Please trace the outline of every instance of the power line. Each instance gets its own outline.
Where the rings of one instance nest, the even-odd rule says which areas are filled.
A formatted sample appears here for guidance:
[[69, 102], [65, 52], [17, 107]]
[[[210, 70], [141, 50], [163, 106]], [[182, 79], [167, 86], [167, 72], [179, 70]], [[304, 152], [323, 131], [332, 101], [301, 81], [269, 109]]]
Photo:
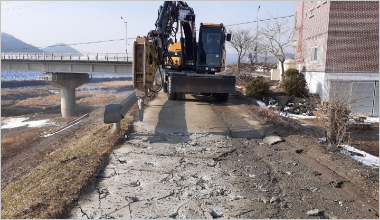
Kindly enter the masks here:
[[[23, 48], [13, 49], [4, 49], [7, 50], [19, 50], [26, 49], [41, 48], [56, 47], [63, 46], [80, 45], [85, 44], [102, 43], [106, 42], [121, 41], [126, 39], [113, 39], [113, 40], [97, 41], [90, 42], [78, 43], [69, 44], [61, 45], [46, 46], [36, 47]], [[2, 51], [4, 51], [3, 49]]]
[[0, 17], [2, 18], [14, 16], [27, 14], [32, 13], [43, 11], [53, 9], [64, 7], [77, 4], [85, 2], [84, 0], [83, 2], [79, 2], [71, 4], [61, 6], [57, 7], [50, 8], [36, 11], [29, 12], [21, 14], [20, 14], [5, 16]]
[[225, 25], [226, 27], [229, 26], [239, 25], [244, 24], [255, 23], [259, 21], [263, 21], [272, 20], [284, 18], [292, 17], [295, 15], [290, 15], [281, 17], [274, 18], [264, 19], [260, 20], [247, 22], [234, 24], [229, 25]]
[[3, 12], [17, 10], [31, 7], [38, 6], [46, 4], [54, 3], [56, 1], [51, 2], [47, 2], [48, 1], [44, 2], [41, 2], [30, 4], [17, 6], [9, 8], [2, 9], [1, 11]]
[[17, 2], [21, 2], [19, 1], [5, 1], [7, 2], [2, 1], [1, 4], [1, 5], [5, 5], [12, 4]]

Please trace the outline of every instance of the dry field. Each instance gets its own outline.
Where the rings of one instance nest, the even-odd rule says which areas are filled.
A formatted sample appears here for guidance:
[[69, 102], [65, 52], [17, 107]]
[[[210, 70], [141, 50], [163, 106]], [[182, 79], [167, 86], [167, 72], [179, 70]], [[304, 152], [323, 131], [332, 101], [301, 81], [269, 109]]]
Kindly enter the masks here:
[[[112, 125], [103, 124], [104, 105], [114, 103], [118, 103], [127, 97], [127, 92], [131, 87], [131, 81], [116, 81], [114, 82], [107, 82], [80, 87], [81, 91], [76, 91], [77, 103], [77, 117], [67, 118], [60, 117], [60, 95], [54, 87], [47, 87], [28, 89], [16, 89], [2, 90], [2, 125], [7, 119], [22, 117], [26, 118], [30, 121], [49, 119], [48, 124], [42, 127], [21, 127], [9, 129], [2, 129], [1, 146], [2, 144], [1, 160], [2, 164], [1, 213], [1, 218], [60, 218], [75, 200], [83, 188], [102, 168], [106, 162], [107, 155], [117, 146], [124, 141], [124, 136], [131, 128], [131, 124], [135, 117], [136, 111], [136, 105], [121, 122], [122, 131], [116, 132], [112, 129]], [[49, 137], [41, 136], [56, 131], [71, 121], [87, 113], [90, 115], [79, 123], [63, 131]], [[94, 90], [104, 89], [98, 92]]]

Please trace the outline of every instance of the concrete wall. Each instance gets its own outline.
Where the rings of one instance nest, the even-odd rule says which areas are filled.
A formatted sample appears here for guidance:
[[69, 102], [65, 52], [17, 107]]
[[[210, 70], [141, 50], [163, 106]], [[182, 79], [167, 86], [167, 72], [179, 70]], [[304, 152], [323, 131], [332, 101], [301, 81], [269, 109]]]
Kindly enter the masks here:
[[[277, 69], [271, 69], [271, 80], [281, 80], [282, 71], [281, 67], [281, 63], [279, 62], [277, 65]], [[285, 71], [290, 68], [296, 68], [296, 62], [294, 60], [286, 59], [284, 63], [284, 69]]]
[[[326, 79], [326, 75], [325, 73], [317, 72], [302, 72], [304, 75], [307, 82], [308, 88], [311, 93], [318, 93], [321, 98], [321, 104], [324, 102], [328, 101], [328, 93]], [[324, 91], [327, 90], [327, 92], [325, 95]]]
[[332, 99], [331, 95], [335, 96], [337, 91], [344, 97], [349, 97], [353, 99], [351, 105], [353, 113], [378, 117], [379, 115], [379, 74], [347, 73], [335, 73], [313, 72], [303, 72], [304, 76], [307, 81], [310, 92], [319, 94], [321, 101], [320, 105], [324, 102], [328, 102]]
[[[284, 63], [284, 71], [288, 70], [290, 68], [296, 68], [296, 61], [288, 59], [286, 59]], [[281, 64], [279, 61], [278, 65], [278, 69], [280, 69], [281, 71], [281, 73], [282, 75]]]
[[281, 70], [279, 69], [271, 69], [271, 80], [280, 80], [281, 78]]
[[339, 80], [344, 81], [357, 81], [355, 82], [364, 81], [379, 81], [379, 75], [377, 74], [367, 74], [359, 73], [361, 74], [345, 73], [333, 73], [313, 72], [302, 72], [308, 84], [309, 91], [312, 93], [316, 93], [320, 95], [321, 99], [321, 103], [329, 101], [329, 81], [335, 81]]

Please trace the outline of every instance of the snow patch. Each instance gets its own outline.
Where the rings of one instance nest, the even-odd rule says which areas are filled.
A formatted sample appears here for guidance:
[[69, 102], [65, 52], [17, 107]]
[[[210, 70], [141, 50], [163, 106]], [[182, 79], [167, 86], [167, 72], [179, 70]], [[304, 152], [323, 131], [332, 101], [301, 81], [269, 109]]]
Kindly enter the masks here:
[[25, 121], [29, 119], [29, 117], [22, 117], [20, 118], [12, 118], [4, 121], [4, 125], [1, 126], [1, 129], [9, 129], [26, 126], [31, 127], [41, 127], [46, 125], [49, 120], [50, 119], [46, 119], [34, 121]]
[[257, 103], [260, 107], [268, 109], [268, 105], [267, 107], [266, 104], [261, 101], [257, 100]]
[[363, 121], [366, 122], [375, 123], [379, 123], [379, 118], [369, 117], [368, 117]]
[[[273, 111], [277, 114], [283, 117], [286, 117], [294, 119], [313, 119], [317, 117], [315, 116], [309, 116], [304, 113], [299, 115], [295, 114], [293, 114], [285, 112], [277, 111]], [[271, 105], [267, 106], [266, 104], [261, 101], [257, 100], [257, 104], [261, 107], [266, 109], [274, 107], [275, 106]], [[286, 109], [290, 109], [289, 107], [285, 107]], [[291, 104], [293, 104], [292, 102]]]
[[290, 107], [286, 106], [285, 108], [284, 106], [284, 111], [289, 110], [294, 108], [292, 107]]
[[286, 117], [294, 119], [314, 119], [317, 117], [315, 116], [309, 116], [304, 113], [299, 115], [295, 114], [287, 113], [288, 112], [275, 111], [275, 113], [283, 117]]
[[60, 90], [49, 90], [49, 93], [53, 93], [56, 94], [60, 93]]
[[[379, 157], [374, 156], [366, 152], [362, 151], [350, 146], [346, 145], [339, 145], [345, 149], [340, 151], [342, 153], [349, 156], [354, 159], [363, 163], [364, 165], [373, 166], [379, 167]], [[354, 155], [350, 155], [353, 153], [351, 152], [356, 153], [363, 155], [364, 156]]]
[[113, 91], [113, 89], [103, 88], [78, 88], [80, 89], [76, 89], [76, 91]]

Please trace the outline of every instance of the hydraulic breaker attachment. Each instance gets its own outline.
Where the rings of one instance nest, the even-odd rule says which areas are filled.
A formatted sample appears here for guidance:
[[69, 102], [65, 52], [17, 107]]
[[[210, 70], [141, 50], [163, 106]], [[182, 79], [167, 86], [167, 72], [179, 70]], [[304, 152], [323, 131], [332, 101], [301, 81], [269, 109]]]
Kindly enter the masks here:
[[132, 75], [133, 79], [133, 85], [136, 90], [136, 95], [139, 101], [139, 118], [141, 122], [143, 119], [143, 108], [144, 100], [148, 95], [148, 89], [153, 87], [154, 78], [157, 70], [158, 64], [157, 54], [156, 47], [147, 37], [142, 37], [138, 36], [134, 42], [133, 49]]

